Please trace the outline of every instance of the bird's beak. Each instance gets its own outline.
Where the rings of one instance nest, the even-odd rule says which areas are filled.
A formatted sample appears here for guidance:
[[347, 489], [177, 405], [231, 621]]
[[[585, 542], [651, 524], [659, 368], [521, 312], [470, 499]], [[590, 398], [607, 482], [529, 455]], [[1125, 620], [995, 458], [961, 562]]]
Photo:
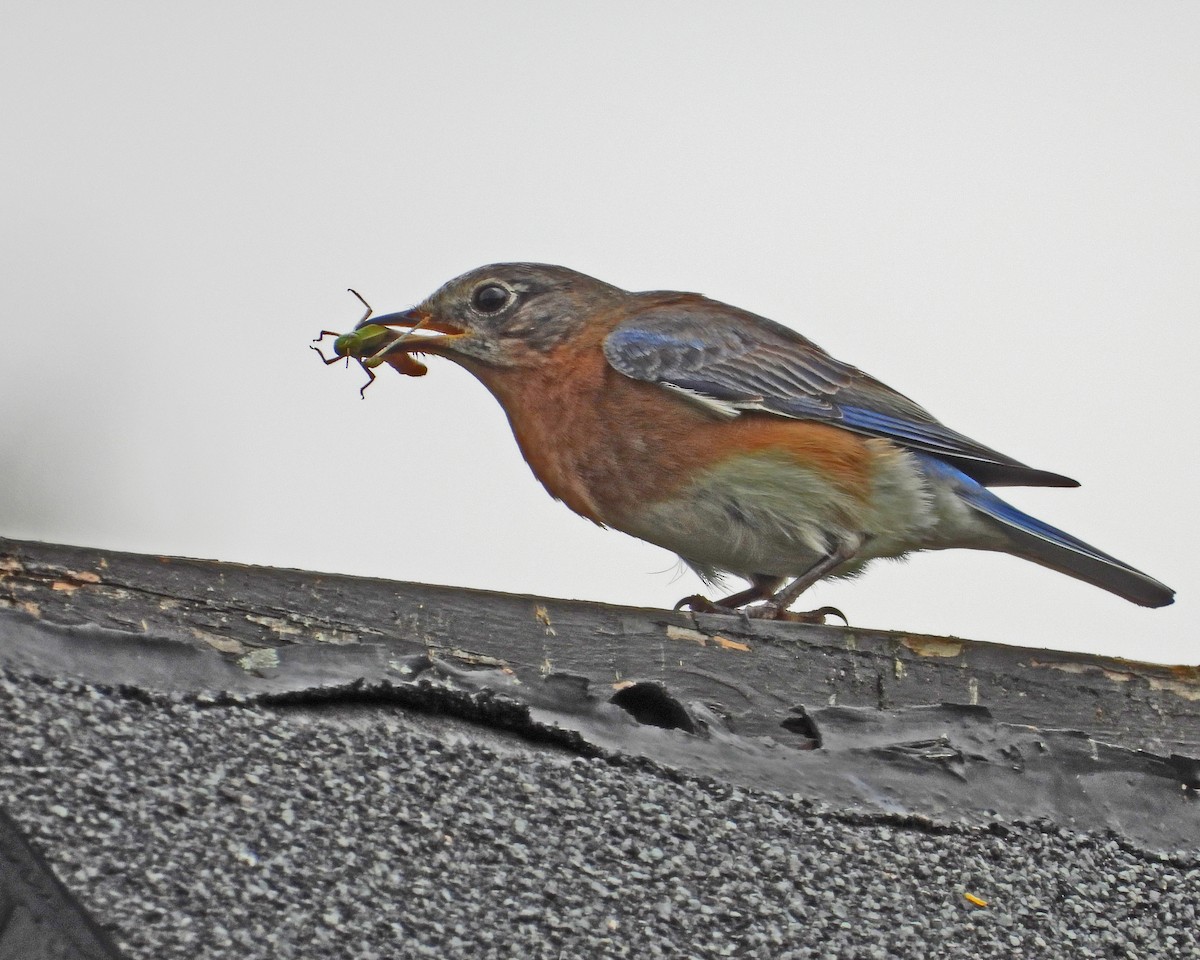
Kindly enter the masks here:
[[391, 327], [406, 327], [387, 348], [387, 353], [423, 353], [442, 354], [453, 350], [454, 343], [468, 336], [468, 332], [460, 326], [446, 322], [419, 308], [366, 318], [357, 325], [356, 329], [371, 325]]

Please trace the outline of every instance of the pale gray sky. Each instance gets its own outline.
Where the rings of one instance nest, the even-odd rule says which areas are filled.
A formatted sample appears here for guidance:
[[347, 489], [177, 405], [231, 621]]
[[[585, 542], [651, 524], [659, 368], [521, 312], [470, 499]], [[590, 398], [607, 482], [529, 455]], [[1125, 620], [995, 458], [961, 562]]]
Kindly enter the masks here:
[[588, 524], [548, 498], [523, 464], [497, 404], [463, 371], [436, 359], [422, 381], [385, 374], [360, 401], [361, 371], [322, 366], [306, 346], [320, 328], [349, 329], [361, 314], [350, 285], [382, 312], [405, 308], [463, 270], [500, 259], [559, 262], [630, 289], [692, 289], [780, 320], [922, 403], [949, 425], [1028, 463], [1080, 478], [1081, 490], [1006, 490], [1011, 501], [1176, 587], [1177, 605], [1152, 612], [1014, 558], [957, 551], [875, 566], [856, 582], [817, 586], [806, 599], [843, 608], [854, 624], [1197, 663], [1196, 305], [1200, 297], [1200, 6], [1196, 3], [606, 3], [23, 3], [6, 13], [0, 48], [4, 135], [0, 139], [0, 310], [8, 343], [0, 361], [0, 533], [17, 537], [662, 607], [699, 586], [665, 551]]

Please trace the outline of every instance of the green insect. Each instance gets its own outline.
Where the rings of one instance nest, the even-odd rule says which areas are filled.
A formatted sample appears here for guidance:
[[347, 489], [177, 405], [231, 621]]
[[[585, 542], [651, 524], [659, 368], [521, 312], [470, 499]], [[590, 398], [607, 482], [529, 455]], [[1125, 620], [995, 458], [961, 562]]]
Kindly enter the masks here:
[[325, 364], [330, 365], [344, 359], [348, 363], [352, 359], [358, 362], [368, 376], [368, 380], [360, 389], [360, 396], [365, 400], [365, 391], [376, 379], [374, 368], [385, 362], [392, 364], [399, 372], [411, 376], [421, 376], [427, 372], [427, 368], [409, 354], [403, 353], [388, 358], [387, 351], [402, 335], [387, 327], [375, 324], [361, 325], [371, 316], [373, 309], [357, 291], [349, 289], [366, 306], [366, 312], [352, 332], [339, 334], [335, 331], [323, 330], [313, 342], [318, 344], [327, 336], [334, 337], [332, 358], [327, 358], [318, 346], [311, 346]]

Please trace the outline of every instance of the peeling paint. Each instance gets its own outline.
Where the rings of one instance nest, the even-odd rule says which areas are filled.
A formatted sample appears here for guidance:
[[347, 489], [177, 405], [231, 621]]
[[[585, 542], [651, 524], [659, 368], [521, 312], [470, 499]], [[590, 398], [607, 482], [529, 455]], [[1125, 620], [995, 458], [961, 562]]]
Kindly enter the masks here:
[[976, 707], [979, 703], [979, 683], [977, 678], [971, 677], [968, 682], [969, 704]]
[[0, 575], [7, 576], [24, 573], [25, 569], [24, 565], [15, 557], [11, 556], [0, 557]]
[[707, 635], [699, 631], [693, 629], [680, 627], [673, 625], [667, 625], [666, 630], [666, 635], [668, 639], [677, 640], [682, 640], [696, 643], [701, 646], [706, 646], [709, 639]]
[[960, 656], [964, 646], [964, 642], [934, 637], [903, 637], [900, 642], [906, 647], [919, 656], [925, 657], [948, 658], [954, 658]]
[[193, 636], [222, 653], [237, 655], [244, 655], [247, 651], [246, 646], [236, 638], [224, 637], [192, 627], [190, 631]]
[[1200, 700], [1200, 685], [1183, 681], [1150, 676], [1146, 678], [1152, 690], [1172, 693], [1185, 699], [1192, 701]]
[[277, 669], [280, 665], [278, 651], [274, 648], [261, 648], [252, 651], [239, 659], [238, 663], [247, 673], [266, 669]]
[[67, 593], [69, 595], [73, 593], [81, 586], [99, 584], [102, 580], [97, 574], [86, 571], [63, 570], [60, 574], [61, 578], [51, 582], [51, 590]]
[[734, 650], [744, 652], [750, 652], [751, 648], [748, 644], [738, 641], [731, 640], [719, 635], [715, 635], [710, 638], [717, 646], [723, 649]]
[[315, 642], [335, 646], [348, 646], [360, 643], [361, 639], [359, 634], [349, 631], [333, 629], [326, 630], [313, 630], [310, 635]]
[[546, 607], [542, 605], [536, 605], [534, 611], [535, 619], [542, 624], [545, 628], [547, 635], [554, 636], [558, 635], [551, 624], [551, 620], [548, 611]]
[[1030, 666], [1036, 668], [1051, 669], [1070, 674], [1078, 674], [1099, 673], [1112, 682], [1124, 683], [1134, 679], [1134, 674], [1126, 671], [1116, 671], [1107, 669], [1095, 664], [1066, 661], [1042, 661], [1030, 658]]
[[299, 635], [305, 632], [300, 628], [291, 623], [286, 619], [264, 615], [245, 614], [246, 620], [263, 626], [280, 635]]
[[905, 677], [907, 672], [902, 660], [898, 658], [894, 658], [893, 665], [893, 671], [894, 675], [897, 680], [903, 680]]
[[509, 665], [506, 660], [457, 648], [441, 648], [438, 652], [439, 656], [449, 659], [453, 659], [476, 666], [492, 666], [511, 672]]
[[[1187, 665], [1181, 665], [1159, 668], [1148, 666], [1142, 669], [1116, 670], [1089, 663], [1070, 661], [1045, 661], [1030, 659], [1030, 666], [1045, 669], [1050, 669], [1071, 674], [1100, 674], [1113, 683], [1127, 683], [1134, 680], [1144, 680], [1152, 690], [1171, 693], [1189, 701], [1200, 701], [1200, 668]], [[1169, 675], [1164, 677], [1158, 670], [1165, 670]]]
[[1200, 680], [1196, 679], [1194, 667], [1171, 667], [1170, 671], [1175, 677], [1165, 677], [1149, 672], [1111, 670], [1098, 665], [1068, 661], [1042, 661], [1031, 659], [1030, 666], [1038, 668], [1051, 669], [1071, 674], [1100, 674], [1113, 683], [1126, 683], [1139, 679], [1144, 680], [1152, 690], [1171, 693], [1189, 701], [1200, 701]]

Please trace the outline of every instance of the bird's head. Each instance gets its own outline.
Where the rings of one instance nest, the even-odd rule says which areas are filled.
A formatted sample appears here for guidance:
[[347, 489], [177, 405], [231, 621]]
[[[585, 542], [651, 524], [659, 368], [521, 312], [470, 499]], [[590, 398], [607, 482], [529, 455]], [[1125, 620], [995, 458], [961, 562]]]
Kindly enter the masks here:
[[586, 328], [590, 318], [627, 295], [620, 289], [564, 267], [529, 263], [506, 263], [480, 267], [451, 280], [411, 310], [363, 320], [363, 324], [413, 328], [413, 334], [397, 338], [392, 351], [442, 355], [471, 367], [518, 367], [533, 364]]

